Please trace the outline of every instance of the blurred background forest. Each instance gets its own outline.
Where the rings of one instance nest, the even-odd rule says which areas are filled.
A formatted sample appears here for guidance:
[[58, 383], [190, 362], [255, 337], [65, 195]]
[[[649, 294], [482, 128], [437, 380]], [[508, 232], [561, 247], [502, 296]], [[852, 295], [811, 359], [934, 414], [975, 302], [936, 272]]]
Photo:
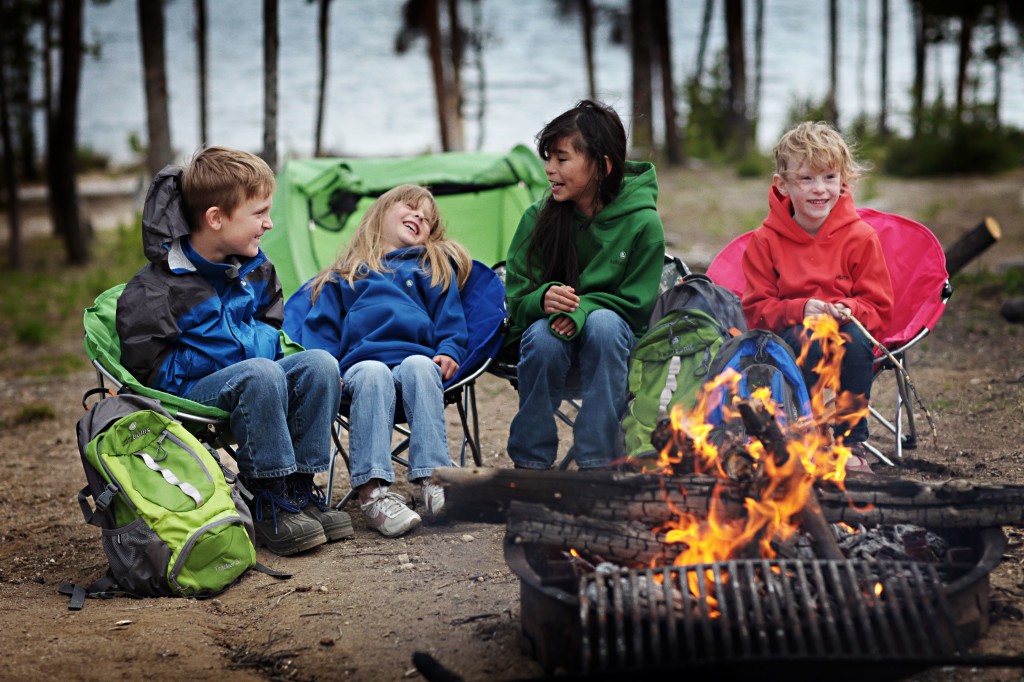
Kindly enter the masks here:
[[289, 156], [375, 155], [506, 148], [530, 141], [538, 128], [582, 96], [603, 99], [619, 109], [630, 130], [631, 156], [667, 165], [698, 164], [730, 165], [741, 175], [767, 175], [770, 144], [795, 119], [830, 120], [847, 133], [882, 173], [907, 176], [995, 173], [1019, 167], [1024, 156], [1024, 3], [1013, 0], [606, 0], [345, 0], [248, 0], [228, 3], [203, 0], [0, 0], [0, 201], [7, 218], [5, 270], [24, 264], [19, 186], [44, 185], [52, 227], [70, 265], [90, 262], [92, 232], [80, 213], [77, 177], [86, 172], [151, 174], [208, 142], [236, 146], [260, 153], [275, 169]]

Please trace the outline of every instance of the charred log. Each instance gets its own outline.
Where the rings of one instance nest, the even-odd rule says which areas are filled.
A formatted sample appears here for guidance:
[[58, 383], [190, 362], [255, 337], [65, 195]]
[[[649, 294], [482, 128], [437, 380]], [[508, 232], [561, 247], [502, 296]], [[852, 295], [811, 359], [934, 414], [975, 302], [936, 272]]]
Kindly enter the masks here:
[[969, 262], [984, 251], [1001, 238], [1001, 229], [999, 223], [994, 218], [987, 216], [977, 225], [958, 239], [955, 243], [945, 250], [947, 273], [951, 276], [957, 273]]
[[[676, 517], [679, 511], [705, 516], [715, 493], [730, 514], [742, 514], [743, 487], [725, 482], [714, 493], [717, 479], [706, 477], [669, 477], [611, 472], [535, 472], [507, 469], [444, 468], [435, 470], [436, 480], [446, 487], [449, 512], [452, 518], [505, 524], [512, 501], [542, 505], [551, 510], [570, 515], [587, 516], [594, 519], [636, 521], [653, 526]], [[832, 486], [815, 487], [824, 518], [831, 523], [844, 522], [852, 526], [906, 523], [932, 528], [980, 528], [998, 526], [1024, 527], [1024, 486], [974, 484], [963, 480], [938, 483], [882, 479], [846, 482], [846, 491]]]

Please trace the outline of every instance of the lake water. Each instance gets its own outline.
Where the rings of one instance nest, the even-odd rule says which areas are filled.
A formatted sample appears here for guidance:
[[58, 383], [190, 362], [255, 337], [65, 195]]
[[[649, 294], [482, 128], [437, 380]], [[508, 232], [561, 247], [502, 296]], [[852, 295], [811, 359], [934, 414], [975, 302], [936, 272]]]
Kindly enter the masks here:
[[[395, 55], [393, 45], [400, 23], [402, 0], [346, 0], [332, 3], [328, 97], [323, 137], [326, 150], [335, 155], [389, 155], [418, 153], [440, 148], [430, 71], [423, 40], [405, 55]], [[521, 142], [532, 146], [534, 134], [548, 121], [587, 94], [579, 19], [558, 17], [555, 0], [481, 0], [482, 23], [492, 37], [484, 51], [485, 95], [482, 122], [478, 121], [477, 72], [468, 66], [462, 74], [468, 85], [466, 141], [468, 149], [503, 150]], [[118, 162], [131, 161], [130, 134], [145, 138], [145, 112], [135, 0], [111, 0], [108, 4], [85, 3], [85, 39], [99, 46], [99, 55], [85, 57], [80, 98], [79, 140]], [[263, 132], [262, 2], [211, 0], [208, 4], [208, 143], [260, 151]], [[825, 0], [765, 0], [764, 69], [758, 145], [767, 151], [785, 127], [791, 105], [798, 98], [820, 101], [828, 87], [827, 6]], [[306, 0], [280, 0], [279, 135], [282, 157], [312, 155], [317, 97], [317, 5]], [[838, 104], [843, 124], [860, 112], [878, 114], [878, 0], [840, 3], [840, 63]], [[172, 145], [177, 154], [188, 155], [200, 145], [193, 0], [165, 0], [165, 14]], [[913, 69], [910, 1], [891, 0], [889, 100], [891, 126], [906, 131]], [[599, 97], [617, 108], [628, 126], [630, 73], [627, 48], [610, 44], [608, 22], [602, 22], [597, 41], [596, 60]], [[678, 0], [669, 3], [674, 67], [677, 83], [693, 70], [704, 1]], [[1003, 121], [1024, 128], [1024, 67], [1018, 57], [1004, 62]], [[935, 54], [928, 75], [928, 92], [954, 93], [956, 50], [952, 45]], [[722, 3], [718, 3], [708, 55], [715, 55], [724, 47]], [[746, 13], [749, 78], [753, 81], [753, 0], [747, 0]], [[990, 100], [992, 67], [975, 66], [981, 98]], [[974, 50], [979, 53], [990, 37], [978, 34]], [[463, 3], [463, 22], [470, 22], [469, 3]], [[623, 2], [595, 4], [623, 6]]]

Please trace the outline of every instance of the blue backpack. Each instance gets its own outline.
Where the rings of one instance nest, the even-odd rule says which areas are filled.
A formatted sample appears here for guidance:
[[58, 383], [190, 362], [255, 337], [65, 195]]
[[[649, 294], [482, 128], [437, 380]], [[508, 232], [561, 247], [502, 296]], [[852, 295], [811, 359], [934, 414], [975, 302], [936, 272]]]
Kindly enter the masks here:
[[[776, 416], [781, 425], [806, 417], [811, 417], [810, 397], [800, 369], [788, 344], [776, 334], [766, 330], [754, 329], [726, 341], [714, 358], [709, 368], [707, 376], [710, 380], [730, 368], [741, 375], [736, 391], [736, 397], [748, 399], [757, 388], [768, 387], [773, 401], [779, 406]], [[717, 427], [723, 423], [721, 404], [726, 399], [724, 386], [715, 390], [722, 392], [722, 400], [716, 401], [718, 405], [707, 417], [707, 422]]]

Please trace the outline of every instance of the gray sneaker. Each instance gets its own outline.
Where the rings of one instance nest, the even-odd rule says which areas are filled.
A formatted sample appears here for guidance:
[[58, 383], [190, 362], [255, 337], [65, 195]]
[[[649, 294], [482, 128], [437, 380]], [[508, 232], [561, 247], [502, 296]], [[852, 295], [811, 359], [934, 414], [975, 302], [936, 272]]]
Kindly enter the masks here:
[[421, 517], [406, 505], [403, 497], [396, 493], [391, 492], [385, 487], [378, 487], [371, 494], [369, 501], [359, 504], [368, 525], [386, 537], [397, 537], [420, 525]]
[[346, 512], [330, 508], [324, 490], [315, 483], [313, 474], [296, 474], [288, 476], [289, 494], [303, 514], [317, 521], [322, 527], [328, 542], [354, 537], [354, 529], [350, 515]]
[[429, 479], [422, 479], [418, 481], [420, 488], [420, 493], [423, 506], [424, 516], [426, 516], [428, 521], [437, 521], [443, 518], [445, 514], [445, 494], [442, 486], [433, 482]]
[[264, 480], [258, 479], [246, 481], [250, 495], [246, 500], [252, 513], [257, 545], [261, 545], [278, 555], [287, 556], [309, 550], [325, 543], [327, 539], [322, 526], [316, 520], [304, 515], [288, 496], [284, 477]]

